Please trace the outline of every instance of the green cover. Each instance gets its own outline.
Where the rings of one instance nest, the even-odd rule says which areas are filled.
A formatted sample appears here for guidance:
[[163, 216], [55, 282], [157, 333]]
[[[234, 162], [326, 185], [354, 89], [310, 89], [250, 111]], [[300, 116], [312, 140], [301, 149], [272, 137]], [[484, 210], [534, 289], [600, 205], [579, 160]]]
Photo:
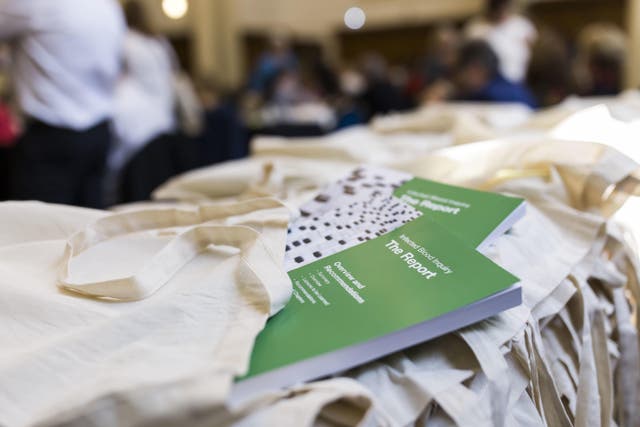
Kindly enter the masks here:
[[448, 185], [420, 178], [414, 178], [409, 181], [394, 191], [394, 196], [417, 209], [455, 234], [471, 247], [477, 247], [513, 212], [525, 201], [521, 198], [511, 197], [495, 193], [486, 192]]
[[376, 338], [440, 316], [515, 285], [519, 280], [483, 256], [425, 215], [384, 235], [289, 272], [293, 284], [294, 294], [287, 306], [279, 313], [270, 319], [256, 341], [247, 378], [312, 357]]

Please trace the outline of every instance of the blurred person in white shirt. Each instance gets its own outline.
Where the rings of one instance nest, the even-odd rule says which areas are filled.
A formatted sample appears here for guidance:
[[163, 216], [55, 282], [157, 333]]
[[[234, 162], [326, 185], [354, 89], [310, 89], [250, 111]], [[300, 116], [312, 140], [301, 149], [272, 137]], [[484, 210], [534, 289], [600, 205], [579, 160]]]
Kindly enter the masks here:
[[537, 30], [528, 18], [514, 12], [512, 0], [487, 0], [485, 15], [472, 20], [465, 29], [466, 37], [472, 39], [482, 39], [487, 41], [498, 57], [500, 73], [503, 77], [515, 83], [520, 83], [524, 81], [531, 55], [532, 46], [537, 37]]
[[120, 6], [115, 0], [0, 0], [0, 40], [7, 42], [11, 48], [12, 76], [20, 108], [26, 119], [26, 130], [17, 145], [11, 180], [11, 197], [15, 199], [31, 199], [92, 207], [102, 207], [102, 181], [110, 139], [109, 121], [112, 117], [115, 85], [119, 75], [124, 24]]
[[118, 167], [128, 159], [131, 155], [156, 138], [162, 135], [173, 133], [177, 127], [175, 111], [176, 101], [174, 86], [174, 74], [177, 68], [173, 50], [168, 41], [163, 37], [155, 33], [148, 22], [143, 6], [137, 2], [131, 1], [125, 4], [125, 15], [128, 27], [124, 42], [123, 72], [116, 88], [116, 109], [113, 123], [115, 142], [109, 161], [111, 167]]
[[[169, 152], [181, 137], [177, 137], [180, 130], [179, 113], [184, 111], [184, 92], [194, 100], [187, 100], [186, 104], [199, 103], [190, 83], [181, 73], [176, 54], [168, 40], [153, 29], [148, 19], [146, 9], [140, 1], [130, 0], [123, 5], [128, 28], [124, 43], [123, 72], [116, 89], [116, 106], [113, 124], [114, 142], [109, 158], [109, 174], [107, 189], [110, 202], [126, 202], [146, 198], [154, 185], [158, 185], [175, 173], [176, 169]], [[131, 161], [148, 152], [152, 158], [145, 162], [148, 172], [135, 171], [135, 176], [126, 175]], [[200, 120], [199, 104], [195, 113]]]

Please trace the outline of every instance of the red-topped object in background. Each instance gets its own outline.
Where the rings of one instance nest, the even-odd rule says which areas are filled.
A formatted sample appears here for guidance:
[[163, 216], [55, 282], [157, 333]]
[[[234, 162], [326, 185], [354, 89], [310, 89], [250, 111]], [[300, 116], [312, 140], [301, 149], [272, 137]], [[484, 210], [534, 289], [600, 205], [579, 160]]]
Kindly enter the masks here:
[[15, 116], [8, 106], [0, 103], [0, 147], [8, 147], [14, 145], [20, 133], [20, 128], [17, 120]]

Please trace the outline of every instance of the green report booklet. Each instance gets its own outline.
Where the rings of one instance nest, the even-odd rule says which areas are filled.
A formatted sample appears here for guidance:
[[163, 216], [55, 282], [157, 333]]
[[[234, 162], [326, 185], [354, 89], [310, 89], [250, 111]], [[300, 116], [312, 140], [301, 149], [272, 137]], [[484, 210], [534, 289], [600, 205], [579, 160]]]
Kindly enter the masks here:
[[456, 235], [470, 246], [476, 247], [481, 251], [490, 245], [492, 241], [506, 232], [520, 219], [524, 217], [526, 205], [523, 199], [495, 193], [485, 192], [458, 187], [418, 178], [414, 178], [394, 191], [394, 196], [424, 213]]
[[[523, 205], [522, 200], [414, 179], [398, 172], [362, 167], [302, 207], [302, 215], [290, 228], [285, 263], [293, 284], [293, 298], [282, 311], [270, 319], [256, 341], [248, 374], [237, 382], [232, 393], [232, 401], [246, 399], [261, 391], [280, 388], [334, 374], [466, 326], [520, 304], [521, 292], [518, 279], [476, 251], [475, 247], [486, 243], [497, 227], [506, 227]], [[366, 191], [356, 190], [361, 183]]]
[[346, 177], [327, 187], [312, 200], [300, 207], [302, 216], [291, 225], [286, 250], [285, 268], [289, 271], [329, 255], [382, 235], [407, 222], [425, 215], [454, 233], [465, 243], [482, 251], [497, 237], [505, 232], [525, 214], [525, 204], [524, 199], [448, 185], [415, 177], [403, 172], [375, 167], [361, 167]]

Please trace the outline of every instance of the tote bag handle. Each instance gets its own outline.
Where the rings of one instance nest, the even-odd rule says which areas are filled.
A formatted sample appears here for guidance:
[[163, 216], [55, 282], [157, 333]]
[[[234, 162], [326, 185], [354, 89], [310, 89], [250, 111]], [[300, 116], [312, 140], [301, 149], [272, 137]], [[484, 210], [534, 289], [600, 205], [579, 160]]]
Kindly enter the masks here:
[[[285, 210], [284, 205], [275, 199], [256, 199], [238, 203], [201, 207], [196, 210], [174, 208], [128, 212], [114, 215], [100, 219], [72, 236], [67, 242], [58, 281], [61, 288], [88, 296], [126, 301], [143, 299], [155, 293], [171, 279], [179, 270], [211, 245], [231, 246], [239, 249], [241, 258], [251, 266], [262, 269], [279, 270], [267, 276], [288, 280], [279, 264], [262, 239], [260, 233], [250, 227], [241, 225], [220, 225], [207, 222], [235, 215], [242, 215], [259, 210], [280, 208]], [[178, 234], [136, 272], [132, 275], [97, 281], [80, 281], [70, 278], [71, 260], [98, 243], [134, 232], [185, 226], [189, 228]], [[288, 221], [282, 214], [265, 219], [271, 222], [279, 220], [284, 228]], [[274, 268], [269, 268], [267, 264], [271, 264]]]

